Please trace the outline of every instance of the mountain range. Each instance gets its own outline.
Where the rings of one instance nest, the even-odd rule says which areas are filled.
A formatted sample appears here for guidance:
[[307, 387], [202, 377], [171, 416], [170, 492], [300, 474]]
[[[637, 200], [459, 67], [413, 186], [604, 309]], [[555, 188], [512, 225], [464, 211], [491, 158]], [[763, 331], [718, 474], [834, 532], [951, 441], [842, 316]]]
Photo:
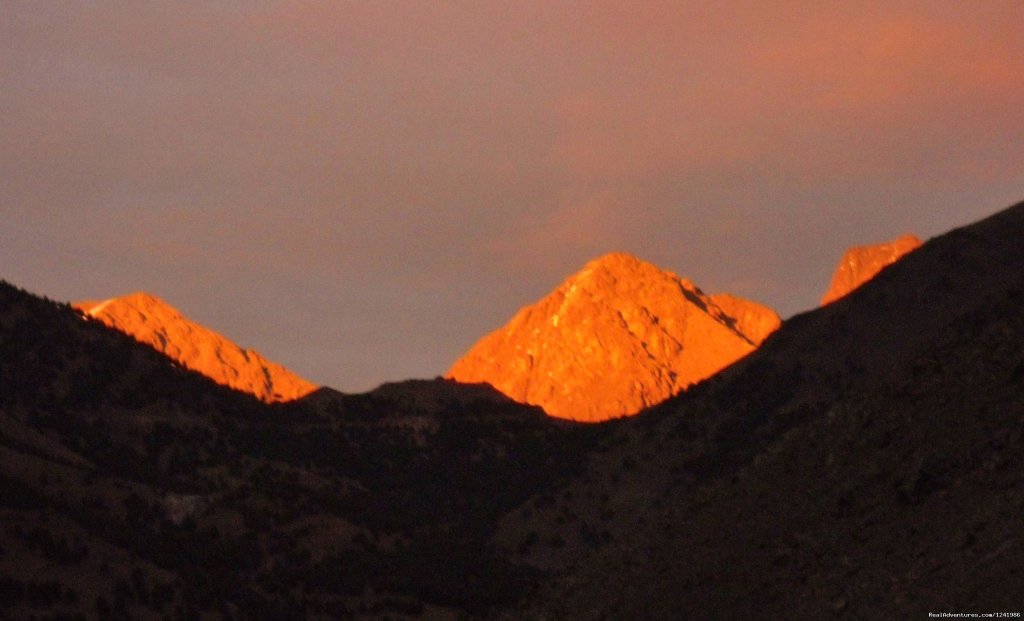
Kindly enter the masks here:
[[[289, 401], [271, 403], [223, 385], [100, 321], [83, 321], [83, 312], [0, 283], [0, 610], [12, 618], [521, 619], [840, 618], [923, 618], [941, 612], [1013, 612], [1024, 589], [1024, 544], [1018, 522], [1024, 503], [1024, 313], [1024, 203], [931, 240], [832, 302], [775, 326], [759, 305], [701, 292], [694, 284], [623, 254], [597, 260], [527, 312], [522, 325], [585, 328], [579, 298], [611, 313], [621, 351], [637, 353], [691, 330], [749, 348], [718, 372], [631, 416], [589, 425], [554, 417], [487, 386], [442, 379], [393, 383], [365, 395], [344, 395], [323, 387]], [[680, 328], [651, 310], [682, 303], [687, 322]], [[529, 347], [571, 340], [555, 331]]]
[[[689, 280], [624, 253], [611, 253], [589, 263], [545, 298], [520, 310], [505, 326], [484, 337], [451, 367], [445, 377], [464, 383], [488, 383], [515, 401], [539, 406], [552, 416], [590, 422], [634, 414], [679, 392], [750, 353], [782, 323], [777, 313], [765, 306], [727, 293], [707, 295]], [[191, 320], [168, 303], [148, 293], [140, 292], [99, 302], [84, 301], [73, 304], [80, 311], [151, 346], [181, 364], [227, 386], [255, 395], [265, 402], [291, 401], [311, 392], [318, 387], [253, 350], [242, 348], [218, 333]], [[849, 249], [841, 260], [822, 304], [844, 296], [921, 243], [915, 236], [904, 236], [892, 242]]]

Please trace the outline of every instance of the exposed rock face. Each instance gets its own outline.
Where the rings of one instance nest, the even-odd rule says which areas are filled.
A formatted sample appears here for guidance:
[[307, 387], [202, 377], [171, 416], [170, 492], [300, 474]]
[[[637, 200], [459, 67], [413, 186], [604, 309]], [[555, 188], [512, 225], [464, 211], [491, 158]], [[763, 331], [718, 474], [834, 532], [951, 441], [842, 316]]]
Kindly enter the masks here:
[[781, 326], [781, 319], [775, 311], [765, 306], [727, 293], [713, 294], [710, 299], [729, 317], [735, 320], [734, 327], [755, 345], [758, 345]]
[[73, 305], [84, 313], [151, 346], [184, 366], [207, 376], [219, 383], [241, 391], [248, 392], [267, 402], [291, 401], [309, 393], [318, 387], [280, 365], [266, 359], [256, 351], [242, 348], [221, 335], [188, 319], [167, 303], [152, 295], [142, 292], [100, 302], [78, 302]]
[[686, 279], [625, 254], [613, 253], [591, 262], [542, 300], [519, 311], [506, 326], [484, 337], [448, 371], [447, 377], [462, 382], [487, 382], [515, 400], [540, 406], [552, 416], [584, 421], [597, 421], [632, 414], [666, 399], [691, 384], [709, 376], [753, 350], [781, 322], [776, 314], [763, 306], [731, 296], [708, 296]]
[[860, 246], [848, 249], [842, 258], [833, 276], [829, 289], [822, 298], [821, 305], [826, 305], [846, 295], [875, 276], [884, 268], [900, 259], [904, 255], [922, 245], [921, 240], [913, 235], [905, 235], [893, 241], [874, 245]]

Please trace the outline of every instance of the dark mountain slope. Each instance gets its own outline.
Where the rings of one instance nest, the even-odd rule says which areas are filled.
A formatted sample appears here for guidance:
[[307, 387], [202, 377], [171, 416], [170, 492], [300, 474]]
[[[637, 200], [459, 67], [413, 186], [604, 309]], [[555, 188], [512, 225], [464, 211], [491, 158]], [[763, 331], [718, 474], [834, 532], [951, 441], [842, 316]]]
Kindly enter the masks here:
[[1, 617], [110, 618], [376, 618], [384, 616], [481, 614], [495, 605], [512, 603], [537, 572], [509, 563], [488, 544], [497, 517], [576, 469], [587, 439], [574, 426], [513, 403], [463, 395], [457, 386], [445, 385], [427, 409], [399, 396], [347, 396], [325, 390], [290, 404], [267, 405], [177, 367], [157, 352], [72, 310], [0, 283], [0, 602]]
[[532, 528], [535, 540], [558, 536], [566, 542], [561, 556], [529, 551], [524, 557], [543, 567], [563, 567], [564, 576], [533, 597], [534, 606], [511, 616], [557, 619], [802, 618], [926, 618], [928, 613], [1017, 611], [1024, 588], [1024, 547], [1019, 518], [1024, 502], [1024, 310], [1024, 207], [1023, 203], [979, 223], [935, 239], [834, 304], [788, 321], [757, 352], [686, 394], [620, 425], [594, 454], [587, 472], [573, 483], [529, 504], [503, 522], [507, 546]]

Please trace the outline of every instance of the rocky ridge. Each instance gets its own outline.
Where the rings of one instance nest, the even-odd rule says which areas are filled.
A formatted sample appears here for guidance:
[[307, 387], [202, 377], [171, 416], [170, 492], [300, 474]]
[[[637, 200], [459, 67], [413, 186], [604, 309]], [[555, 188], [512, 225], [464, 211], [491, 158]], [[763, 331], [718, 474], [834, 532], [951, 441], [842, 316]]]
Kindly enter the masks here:
[[100, 302], [76, 302], [73, 306], [86, 315], [149, 345], [187, 368], [203, 374], [221, 384], [251, 394], [268, 403], [294, 400], [315, 390], [317, 386], [278, 364], [268, 360], [256, 351], [243, 348], [216, 332], [192, 321], [166, 302], [148, 293], [138, 292]]
[[844, 254], [835, 271], [828, 290], [821, 299], [821, 306], [826, 305], [846, 295], [877, 275], [881, 270], [922, 245], [921, 239], [908, 234], [891, 241], [872, 245], [859, 246], [848, 249]]

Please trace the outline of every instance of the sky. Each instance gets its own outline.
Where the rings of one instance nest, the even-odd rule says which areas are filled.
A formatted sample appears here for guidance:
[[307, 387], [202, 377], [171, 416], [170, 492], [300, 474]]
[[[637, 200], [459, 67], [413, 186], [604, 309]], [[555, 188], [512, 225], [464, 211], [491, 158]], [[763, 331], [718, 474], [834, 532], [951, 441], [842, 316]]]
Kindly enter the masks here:
[[623, 250], [691, 279], [708, 293], [728, 291], [775, 307], [784, 317], [815, 307], [844, 248], [912, 232], [926, 239], [1024, 200], [1024, 4], [1018, 0], [887, 2], [561, 1], [92, 0], [3, 0], [0, 12], [0, 278], [55, 300], [102, 299], [141, 290], [160, 296], [187, 315], [313, 380], [346, 391], [367, 390], [380, 382], [441, 375], [468, 347], [600, 254]]

